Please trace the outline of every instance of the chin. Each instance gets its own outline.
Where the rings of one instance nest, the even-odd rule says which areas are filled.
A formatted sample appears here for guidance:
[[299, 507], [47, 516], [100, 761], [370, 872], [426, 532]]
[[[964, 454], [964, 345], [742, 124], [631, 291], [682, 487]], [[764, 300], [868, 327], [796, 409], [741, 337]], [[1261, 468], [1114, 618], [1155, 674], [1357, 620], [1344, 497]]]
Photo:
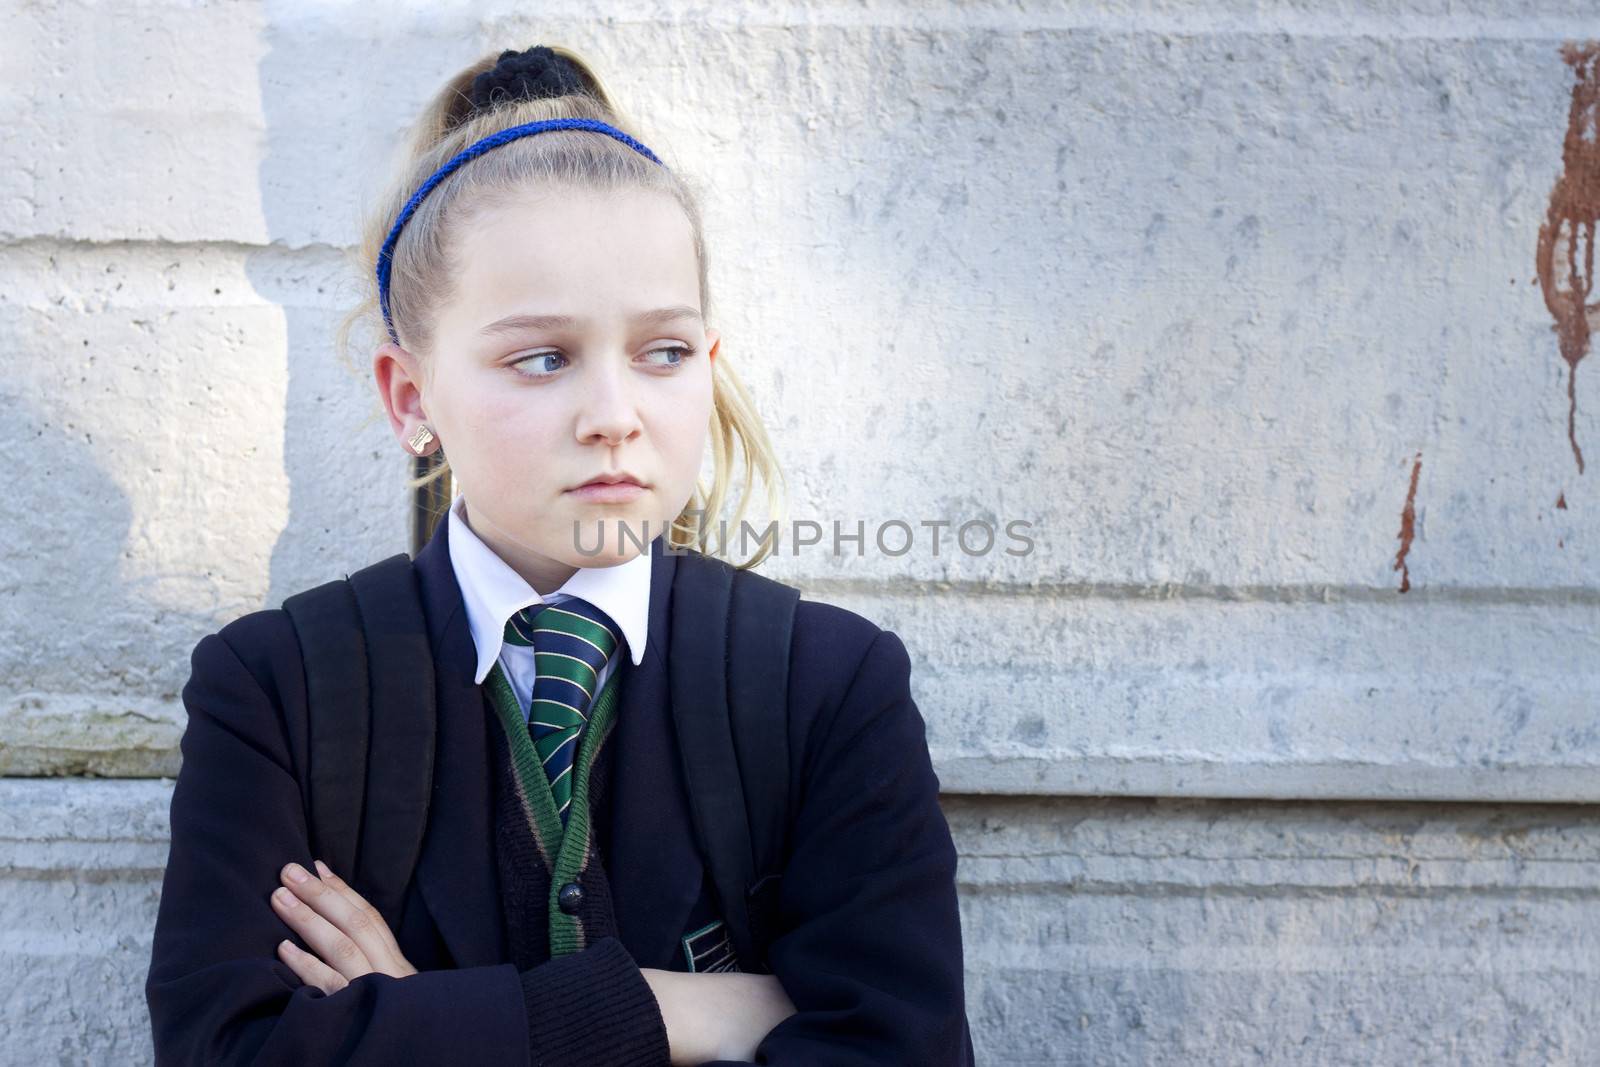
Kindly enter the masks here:
[[649, 551], [650, 543], [667, 531], [671, 521], [639, 509], [599, 505], [576, 508], [568, 524], [569, 536], [576, 536], [570, 543], [576, 565], [588, 567], [618, 565]]

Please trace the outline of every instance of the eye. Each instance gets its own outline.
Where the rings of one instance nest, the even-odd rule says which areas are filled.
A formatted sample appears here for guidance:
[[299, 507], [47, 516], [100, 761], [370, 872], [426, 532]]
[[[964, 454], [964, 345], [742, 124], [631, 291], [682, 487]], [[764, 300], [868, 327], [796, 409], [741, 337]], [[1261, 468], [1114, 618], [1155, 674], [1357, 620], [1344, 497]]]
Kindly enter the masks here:
[[682, 362], [694, 354], [695, 350], [691, 347], [682, 345], [660, 347], [652, 350], [646, 355], [656, 355], [664, 353], [678, 356], [676, 360], [657, 362], [656, 366], [672, 368], [682, 365]]
[[[555, 360], [566, 360], [565, 356], [557, 352], [542, 352], [514, 361], [512, 366], [518, 368], [517, 373], [529, 378], [548, 377], [553, 376], [554, 371], [560, 368], [540, 361]], [[525, 364], [535, 369], [529, 370], [522, 369]]]

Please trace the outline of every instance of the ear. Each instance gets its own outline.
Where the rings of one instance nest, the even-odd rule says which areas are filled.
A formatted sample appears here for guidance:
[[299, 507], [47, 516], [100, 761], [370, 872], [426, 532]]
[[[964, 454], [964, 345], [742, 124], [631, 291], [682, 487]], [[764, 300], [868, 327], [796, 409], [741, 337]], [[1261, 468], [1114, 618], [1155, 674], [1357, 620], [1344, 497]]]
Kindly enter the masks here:
[[[388, 414], [392, 430], [409, 455], [427, 455], [441, 445], [438, 427], [429, 421], [424, 405], [423, 389], [424, 377], [420, 361], [412, 354], [394, 342], [385, 342], [374, 352], [373, 371], [380, 397]], [[425, 422], [436, 435], [420, 453], [414, 452], [406, 440]]]
[[708, 360], [714, 362], [719, 350], [720, 342], [720, 332], [712, 328], [706, 328], [705, 335], [707, 340], [708, 348], [707, 356]]

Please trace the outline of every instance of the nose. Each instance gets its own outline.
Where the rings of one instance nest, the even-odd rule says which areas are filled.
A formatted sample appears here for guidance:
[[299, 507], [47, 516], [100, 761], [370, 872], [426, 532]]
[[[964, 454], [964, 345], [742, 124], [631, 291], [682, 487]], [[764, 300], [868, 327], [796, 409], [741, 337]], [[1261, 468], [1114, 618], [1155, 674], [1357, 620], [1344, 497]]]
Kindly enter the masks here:
[[586, 383], [585, 396], [577, 418], [576, 433], [579, 443], [590, 444], [620, 445], [640, 432], [642, 427], [633, 391], [633, 383], [624, 360], [601, 359], [588, 362], [591, 370]]

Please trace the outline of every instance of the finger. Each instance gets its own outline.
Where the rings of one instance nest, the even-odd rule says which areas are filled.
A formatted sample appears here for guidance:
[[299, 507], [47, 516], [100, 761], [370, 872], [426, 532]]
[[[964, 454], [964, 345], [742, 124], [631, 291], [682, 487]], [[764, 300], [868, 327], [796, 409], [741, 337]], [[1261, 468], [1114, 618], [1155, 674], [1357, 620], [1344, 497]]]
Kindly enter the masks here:
[[335, 885], [291, 862], [280, 873], [280, 881], [303, 901], [367, 949], [384, 941], [378, 930], [379, 925], [386, 926], [380, 914], [363, 900], [352, 899], [352, 893], [342, 891]]
[[[342, 893], [358, 908], [366, 912], [374, 930], [381, 936], [392, 955], [391, 963], [405, 959], [389, 925], [383, 918], [381, 912], [351, 886], [331, 870], [324, 862], [319, 859], [314, 862], [323, 883]], [[379, 960], [373, 959], [374, 964], [381, 969], [388, 969], [378, 964]]]
[[332, 994], [348, 984], [348, 980], [314, 956], [285, 939], [278, 944], [278, 956], [305, 983], [319, 988], [326, 994]]
[[343, 897], [311, 877], [301, 883], [290, 883], [274, 891], [271, 897], [274, 910], [299, 936], [314, 954], [345, 977], [353, 979], [374, 969], [362, 943], [356, 935], [371, 939], [371, 930], [362, 930], [359, 922], [352, 924], [355, 933], [347, 933], [339, 922], [351, 922], [346, 914], [354, 909]]

